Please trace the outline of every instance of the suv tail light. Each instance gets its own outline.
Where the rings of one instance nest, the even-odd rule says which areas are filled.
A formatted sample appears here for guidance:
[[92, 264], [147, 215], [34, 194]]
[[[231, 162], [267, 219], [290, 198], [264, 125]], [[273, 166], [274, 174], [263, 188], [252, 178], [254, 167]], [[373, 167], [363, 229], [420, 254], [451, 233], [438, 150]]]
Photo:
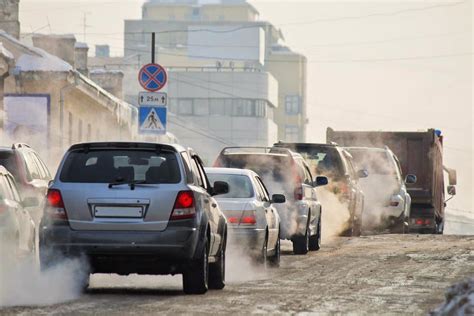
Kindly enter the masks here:
[[300, 185], [299, 187], [296, 187], [294, 191], [294, 199], [297, 200], [303, 200], [303, 189]]
[[56, 189], [49, 189], [47, 193], [47, 202], [46, 206], [45, 213], [50, 219], [61, 221], [66, 221], [68, 220], [66, 211], [62, 197], [61, 192]]
[[196, 214], [195, 205], [195, 201], [194, 196], [192, 191], [180, 191], [177, 196], [171, 216], [169, 220], [176, 220], [194, 218]]

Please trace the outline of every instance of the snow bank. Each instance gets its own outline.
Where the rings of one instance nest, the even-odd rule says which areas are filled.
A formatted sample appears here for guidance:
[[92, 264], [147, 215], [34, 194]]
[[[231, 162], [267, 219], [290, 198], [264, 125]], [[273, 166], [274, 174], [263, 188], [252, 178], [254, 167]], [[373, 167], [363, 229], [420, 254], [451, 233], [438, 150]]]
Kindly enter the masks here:
[[444, 304], [430, 314], [433, 315], [453, 315], [457, 315], [461, 316], [468, 315], [474, 315], [474, 277], [454, 285], [448, 288], [445, 294], [446, 300]]
[[11, 52], [10, 52], [5, 48], [1, 42], [0, 43], [0, 56], [5, 57], [3, 58], [13, 60], [14, 58], [14, 57]]
[[62, 72], [66, 72], [74, 68], [69, 64], [63, 60], [42, 50], [38, 48], [30, 48], [39, 54], [39, 56], [36, 56], [28, 54], [24, 54], [20, 56], [16, 64], [16, 66], [20, 68], [21, 71], [43, 71]]

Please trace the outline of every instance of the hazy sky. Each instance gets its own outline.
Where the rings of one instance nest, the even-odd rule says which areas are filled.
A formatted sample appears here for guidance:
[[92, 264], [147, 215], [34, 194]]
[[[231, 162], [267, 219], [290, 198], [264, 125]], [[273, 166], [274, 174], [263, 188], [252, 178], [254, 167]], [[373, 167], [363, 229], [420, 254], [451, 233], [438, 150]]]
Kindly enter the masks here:
[[[458, 170], [459, 180], [458, 195], [450, 206], [461, 209], [473, 209], [473, 154], [472, 67], [472, 22], [473, 8], [471, 0], [461, 0], [430, 2], [426, 1], [278, 1], [251, 1], [259, 11], [262, 20], [268, 20], [281, 28], [288, 44], [291, 48], [308, 56], [308, 101], [310, 122], [308, 136], [310, 141], [324, 141], [326, 127], [330, 126], [336, 129], [381, 130], [416, 130], [432, 127], [441, 129], [445, 135], [446, 155], [445, 164]], [[23, 32], [66, 33], [75, 33], [79, 40], [83, 40], [83, 16], [87, 16], [86, 40], [90, 44], [103, 43], [110, 44], [113, 55], [123, 55], [123, 19], [140, 19], [142, 1], [121, 0], [103, 1], [63, 1], [21, 0], [20, 18]]]

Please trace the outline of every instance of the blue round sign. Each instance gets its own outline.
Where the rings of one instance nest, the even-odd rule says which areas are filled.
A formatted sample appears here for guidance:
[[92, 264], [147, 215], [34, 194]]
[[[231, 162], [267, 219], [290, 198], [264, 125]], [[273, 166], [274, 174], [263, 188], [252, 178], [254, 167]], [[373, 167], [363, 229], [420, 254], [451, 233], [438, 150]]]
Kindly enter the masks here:
[[138, 77], [139, 82], [142, 87], [146, 90], [151, 92], [155, 92], [160, 90], [166, 85], [167, 81], [167, 75], [165, 69], [161, 65], [157, 64], [150, 63], [150, 64], [145, 65], [140, 69]]

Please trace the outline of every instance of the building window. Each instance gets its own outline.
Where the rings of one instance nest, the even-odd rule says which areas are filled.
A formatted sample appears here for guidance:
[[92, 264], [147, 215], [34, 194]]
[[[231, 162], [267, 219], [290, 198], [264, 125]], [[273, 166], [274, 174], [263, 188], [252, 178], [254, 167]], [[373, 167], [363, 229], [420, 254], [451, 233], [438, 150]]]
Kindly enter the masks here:
[[257, 117], [265, 117], [266, 115], [267, 102], [263, 100], [256, 100], [255, 103], [255, 113]]
[[294, 125], [286, 125], [285, 130], [285, 137], [287, 142], [295, 142], [299, 141], [299, 127]]
[[192, 115], [193, 113], [193, 105], [192, 100], [188, 99], [179, 99], [178, 102], [178, 114], [185, 115]]
[[286, 114], [293, 115], [297, 115], [301, 113], [301, 99], [299, 95], [287, 95], [285, 98], [285, 108]]
[[168, 105], [168, 109], [171, 113], [175, 113], [176, 115], [177, 111], [177, 99], [173, 98], [169, 98], [168, 101], [169, 102]]
[[232, 115], [235, 116], [255, 116], [255, 103], [251, 101], [253, 100], [243, 99], [235, 99], [234, 102]]
[[92, 133], [91, 124], [88, 124], [87, 127], [87, 141], [90, 141], [91, 139]]
[[73, 117], [71, 112], [68, 112], [68, 127], [69, 125], [68, 134], [69, 145], [73, 143], [73, 138], [72, 140], [73, 134]]
[[226, 111], [225, 100], [223, 99], [210, 99], [209, 105], [210, 107], [210, 114], [213, 115], [219, 115], [224, 116], [226, 115]]
[[82, 120], [79, 120], [78, 125], [78, 141], [81, 142], [82, 140], [82, 130], [83, 132], [82, 128], [83, 128], [82, 124], [83, 124]]
[[205, 116], [209, 115], [209, 106], [208, 99], [195, 99], [194, 102], [194, 110], [193, 114], [196, 115], [201, 116]]
[[198, 7], [194, 7], [196, 8], [192, 8], [192, 20], [199, 20], [200, 14], [200, 8]]

